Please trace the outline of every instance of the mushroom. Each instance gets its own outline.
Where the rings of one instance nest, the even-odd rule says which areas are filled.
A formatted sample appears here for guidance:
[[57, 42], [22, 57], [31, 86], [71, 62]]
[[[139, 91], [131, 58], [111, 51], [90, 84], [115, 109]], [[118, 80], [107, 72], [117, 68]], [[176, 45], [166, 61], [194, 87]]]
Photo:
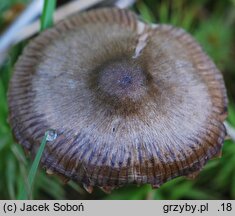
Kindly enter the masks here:
[[9, 121], [16, 139], [20, 144], [34, 156], [46, 131], [53, 129], [56, 136], [48, 141], [41, 160], [42, 166], [46, 168], [48, 173], [54, 173], [82, 184], [90, 193], [95, 185], [107, 192], [127, 184], [150, 184], [156, 189], [165, 182], [179, 176], [193, 177], [201, 170], [208, 160], [220, 155], [226, 131], [223, 123], [227, 115], [227, 99], [225, 85], [221, 74], [212, 61], [193, 38], [183, 30], [169, 25], [152, 25], [141, 22], [134, 13], [127, 10], [112, 8], [103, 8], [94, 10], [73, 16], [39, 35], [27, 45], [17, 63], [10, 84], [8, 96], [10, 114]]

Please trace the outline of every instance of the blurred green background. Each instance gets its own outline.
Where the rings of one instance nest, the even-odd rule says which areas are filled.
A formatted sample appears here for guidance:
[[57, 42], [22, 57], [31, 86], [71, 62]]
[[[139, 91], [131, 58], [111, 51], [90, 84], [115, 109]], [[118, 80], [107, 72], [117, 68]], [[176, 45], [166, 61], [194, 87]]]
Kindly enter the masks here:
[[[131, 8], [135, 11], [147, 22], [162, 23], [168, 23], [185, 29], [193, 35], [198, 40], [205, 50], [214, 61], [223, 74], [225, 81], [229, 98], [229, 115], [228, 120], [235, 128], [235, 103], [234, 103], [235, 91], [235, 0], [140, 0]], [[222, 158], [209, 161], [205, 168], [195, 180], [187, 180], [183, 177], [177, 178], [165, 184], [159, 190], [152, 190], [148, 184], [140, 187], [134, 186], [129, 186], [115, 190], [110, 194], [106, 194], [97, 188], [91, 195], [84, 191], [80, 186], [73, 182], [64, 185], [58, 178], [46, 175], [44, 170], [40, 169], [37, 174], [37, 177], [33, 189], [33, 198], [36, 199], [235, 199], [235, 143], [229, 140], [224, 143]], [[11, 49], [7, 59], [0, 67], [0, 199], [16, 199], [22, 185], [27, 178], [29, 169], [32, 163], [25, 155], [20, 145], [16, 144], [12, 137], [11, 131], [7, 121], [8, 111], [6, 95], [9, 81], [13, 70], [14, 64], [27, 42], [26, 40]], [[0, 34], [9, 25], [24, 8], [30, 0], [0, 0]]]

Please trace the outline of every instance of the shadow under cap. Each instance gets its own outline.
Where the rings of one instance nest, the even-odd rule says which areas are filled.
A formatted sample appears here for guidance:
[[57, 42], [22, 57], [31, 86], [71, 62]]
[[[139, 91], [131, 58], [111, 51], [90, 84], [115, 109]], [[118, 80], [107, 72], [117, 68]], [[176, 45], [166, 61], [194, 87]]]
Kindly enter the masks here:
[[51, 128], [57, 132], [57, 137], [54, 141], [48, 142], [42, 157], [42, 164], [50, 173], [54, 173], [67, 179], [72, 179], [82, 184], [91, 193], [93, 186], [98, 186], [107, 192], [127, 184], [150, 184], [155, 188], [167, 181], [179, 176], [193, 177], [199, 172], [209, 159], [216, 157], [220, 154], [226, 132], [223, 123], [227, 115], [227, 96], [222, 76], [214, 64], [192, 37], [183, 30], [167, 25], [150, 26], [139, 21], [133, 12], [113, 8], [95, 10], [83, 13], [70, 18], [42, 33], [30, 42], [19, 59], [15, 67], [15, 71], [11, 80], [8, 95], [10, 114], [9, 118], [13, 133], [17, 141], [34, 156], [46, 131]]

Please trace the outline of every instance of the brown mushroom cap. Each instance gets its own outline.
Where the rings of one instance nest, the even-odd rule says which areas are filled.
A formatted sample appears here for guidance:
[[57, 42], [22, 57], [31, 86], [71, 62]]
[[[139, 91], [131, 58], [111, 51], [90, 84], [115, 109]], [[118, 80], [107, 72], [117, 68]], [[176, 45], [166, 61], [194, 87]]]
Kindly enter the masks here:
[[223, 123], [227, 113], [227, 101], [226, 92], [222, 76], [214, 64], [192, 37], [183, 30], [167, 25], [148, 25], [139, 21], [134, 13], [127, 10], [114, 9], [99, 9], [77, 15], [66, 20], [41, 34], [30, 42], [16, 64], [9, 91], [10, 122], [16, 139], [34, 156], [46, 131], [52, 128], [57, 134], [57, 138], [47, 143], [42, 159], [42, 164], [48, 170], [81, 183], [90, 191], [93, 186], [99, 186], [106, 190], [112, 189], [129, 183], [142, 184], [149, 183], [156, 187], [169, 180], [178, 176], [191, 176], [200, 171], [208, 160], [220, 154], [226, 132]]

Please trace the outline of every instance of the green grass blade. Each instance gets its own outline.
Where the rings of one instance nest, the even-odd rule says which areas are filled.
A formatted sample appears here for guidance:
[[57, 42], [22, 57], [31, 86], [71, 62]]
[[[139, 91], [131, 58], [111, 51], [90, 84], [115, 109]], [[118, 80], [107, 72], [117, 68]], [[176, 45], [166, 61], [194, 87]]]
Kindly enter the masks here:
[[[28, 181], [29, 189], [30, 193], [31, 193], [34, 180], [35, 180], [36, 175], [39, 164], [44, 150], [47, 142], [47, 139], [49, 132], [46, 132], [41, 143], [37, 153], [30, 170], [29, 172]], [[19, 197], [20, 200], [29, 198], [26, 190], [23, 190], [23, 194], [22, 192]]]
[[229, 113], [228, 117], [228, 121], [234, 126], [235, 126], [235, 110], [234, 101], [233, 103], [231, 99], [230, 102], [228, 106], [228, 115]]
[[18, 182], [17, 186], [18, 190], [17, 189], [18, 193], [17, 198], [19, 200], [23, 200], [27, 199], [29, 194], [30, 194], [29, 186], [27, 176], [27, 172], [26, 167], [22, 164], [21, 163], [19, 167], [20, 169], [20, 175], [17, 182]]
[[150, 9], [150, 8], [147, 7], [144, 3], [145, 2], [141, 2], [137, 4], [137, 7], [140, 13], [142, 18], [143, 18], [145, 22], [150, 23], [155, 22], [155, 18], [153, 14]]
[[44, 149], [46, 145], [48, 134], [48, 132], [46, 132], [41, 143], [35, 158], [29, 173], [29, 179], [28, 177], [30, 187], [32, 187], [34, 179], [35, 179], [36, 173], [42, 156]]
[[10, 154], [7, 159], [7, 170], [6, 174], [8, 185], [7, 183], [8, 194], [9, 192], [10, 199], [15, 199], [16, 195], [15, 197], [15, 189], [14, 184], [15, 186], [16, 172], [16, 164], [14, 158], [12, 154]]
[[167, 23], [169, 18], [169, 1], [165, 1], [160, 4], [159, 13], [159, 19], [160, 23]]
[[56, 4], [56, 0], [44, 0], [44, 4], [43, 11], [41, 18], [41, 31], [42, 31], [52, 26], [53, 24], [53, 13], [55, 9]]
[[73, 181], [69, 181], [68, 183], [68, 187], [69, 186], [74, 190], [78, 192], [80, 194], [84, 194], [85, 192], [78, 184]]
[[59, 200], [63, 200], [66, 199], [66, 192], [62, 186], [62, 185], [61, 181], [56, 177], [58, 176], [50, 176], [50, 178], [48, 178], [47, 174], [44, 172], [40, 172], [37, 176], [37, 180], [34, 185], [34, 195], [36, 198], [37, 194], [35, 193], [40, 191], [39, 188], [42, 190], [43, 189], [46, 193], [47, 195], [53, 199]]

